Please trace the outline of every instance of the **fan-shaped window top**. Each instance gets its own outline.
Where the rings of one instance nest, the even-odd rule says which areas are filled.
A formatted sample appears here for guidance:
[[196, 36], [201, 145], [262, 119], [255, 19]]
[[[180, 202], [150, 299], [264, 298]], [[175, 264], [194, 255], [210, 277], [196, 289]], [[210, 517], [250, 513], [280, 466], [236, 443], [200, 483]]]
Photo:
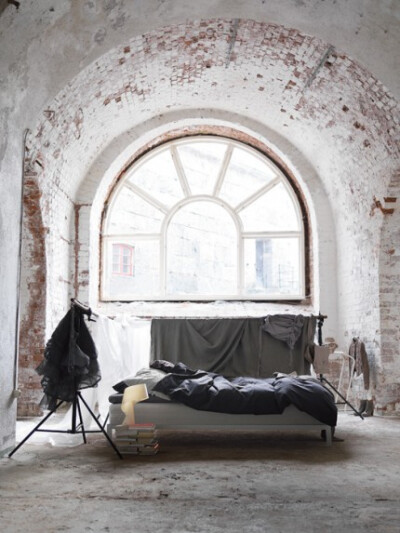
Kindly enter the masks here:
[[[300, 299], [304, 297], [304, 231], [298, 199], [284, 174], [270, 159], [244, 144], [225, 138], [209, 136], [196, 136], [172, 141], [156, 148], [131, 166], [112, 192], [102, 234], [103, 267], [102, 272], [102, 299], [127, 301], [140, 300], [241, 300]], [[115, 266], [117, 249], [134, 249], [134, 261], [129, 276], [120, 276]]]

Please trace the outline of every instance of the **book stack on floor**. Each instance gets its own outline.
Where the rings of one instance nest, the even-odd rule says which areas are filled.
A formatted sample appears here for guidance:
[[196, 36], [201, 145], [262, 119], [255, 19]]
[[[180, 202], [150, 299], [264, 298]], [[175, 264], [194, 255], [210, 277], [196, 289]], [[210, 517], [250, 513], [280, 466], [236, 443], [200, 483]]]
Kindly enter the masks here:
[[156, 435], [155, 425], [151, 423], [146, 424], [120, 425], [115, 426], [115, 437], [114, 442], [121, 454], [150, 455], [154, 455], [158, 452], [159, 444]]

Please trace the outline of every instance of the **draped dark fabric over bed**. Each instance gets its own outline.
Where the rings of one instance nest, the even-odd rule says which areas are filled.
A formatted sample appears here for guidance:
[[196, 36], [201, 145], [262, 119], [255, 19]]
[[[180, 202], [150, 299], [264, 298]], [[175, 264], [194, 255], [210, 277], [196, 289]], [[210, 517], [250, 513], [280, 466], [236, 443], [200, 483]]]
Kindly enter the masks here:
[[166, 376], [155, 385], [154, 390], [164, 393], [172, 399], [195, 409], [217, 412], [237, 414], [281, 414], [288, 405], [293, 404], [300, 410], [306, 412], [321, 422], [336, 427], [337, 417], [337, 408], [334, 402], [333, 394], [324, 387], [316, 378], [308, 377], [293, 377], [284, 375], [270, 378], [238, 377], [229, 379], [216, 373], [209, 372], [199, 369], [191, 369], [182, 363], [173, 364], [164, 360], [152, 362], [152, 367], [166, 372]]
[[[315, 336], [316, 318], [299, 315], [273, 315], [269, 317], [254, 318], [192, 319], [153, 319], [151, 327], [151, 361], [163, 359], [175, 363], [181, 362], [192, 368], [198, 368], [232, 377], [240, 376], [269, 377], [275, 372], [290, 373], [294, 371], [301, 375], [310, 373], [311, 354]], [[280, 334], [285, 324], [291, 334], [286, 338]], [[274, 337], [270, 332], [276, 332], [278, 338]], [[299, 334], [296, 341], [293, 333]]]

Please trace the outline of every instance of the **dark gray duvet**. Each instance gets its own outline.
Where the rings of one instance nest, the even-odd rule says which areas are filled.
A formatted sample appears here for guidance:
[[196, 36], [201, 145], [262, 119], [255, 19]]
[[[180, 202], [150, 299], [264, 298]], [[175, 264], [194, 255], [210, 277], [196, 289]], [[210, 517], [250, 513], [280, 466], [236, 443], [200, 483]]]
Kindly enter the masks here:
[[201, 370], [194, 370], [181, 363], [174, 364], [166, 361], [159, 360], [152, 362], [151, 367], [161, 369], [168, 374], [155, 385], [154, 390], [168, 395], [172, 399], [195, 409], [218, 412], [241, 414], [280, 414], [288, 405], [293, 404], [300, 410], [306, 412], [321, 422], [334, 427], [337, 421], [337, 410], [332, 393], [314, 378], [301, 378], [284, 375], [279, 377], [263, 378], [240, 377], [228, 378], [218, 374]]

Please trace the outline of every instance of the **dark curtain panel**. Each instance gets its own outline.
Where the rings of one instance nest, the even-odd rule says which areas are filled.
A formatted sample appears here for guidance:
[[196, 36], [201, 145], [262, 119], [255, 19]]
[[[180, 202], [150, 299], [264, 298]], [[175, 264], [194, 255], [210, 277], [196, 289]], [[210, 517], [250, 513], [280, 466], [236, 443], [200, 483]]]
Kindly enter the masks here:
[[289, 373], [295, 371], [301, 375], [310, 373], [310, 364], [311, 360], [309, 352], [314, 340], [316, 320], [314, 317], [304, 317], [304, 323], [301, 333], [292, 349], [283, 341], [275, 338], [263, 329], [265, 318], [225, 319], [153, 319], [151, 327], [151, 361], [162, 359], [174, 363], [181, 362], [193, 369], [200, 369], [221, 374], [228, 377], [244, 376], [269, 377], [275, 372]]
[[162, 359], [170, 361], [174, 363], [181, 362], [192, 368], [197, 368], [230, 376], [255, 376], [258, 372], [259, 335], [262, 319], [157, 319], [152, 321], [151, 330], [151, 360]]

